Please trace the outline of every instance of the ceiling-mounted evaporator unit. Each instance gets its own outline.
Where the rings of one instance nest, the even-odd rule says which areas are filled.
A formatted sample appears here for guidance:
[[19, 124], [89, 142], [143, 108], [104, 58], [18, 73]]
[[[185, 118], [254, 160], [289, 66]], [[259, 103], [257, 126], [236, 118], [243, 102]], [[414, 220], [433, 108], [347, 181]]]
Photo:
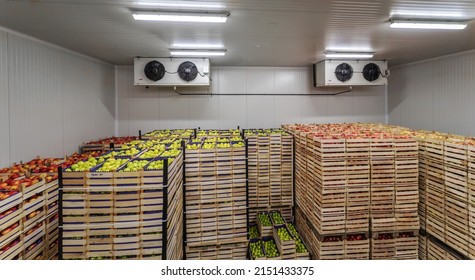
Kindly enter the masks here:
[[205, 58], [161, 58], [137, 57], [134, 61], [134, 85], [157, 86], [210, 86], [210, 66], [209, 59]]
[[353, 86], [384, 85], [388, 83], [387, 78], [389, 75], [389, 70], [387, 65], [387, 61], [375, 61], [353, 60], [325, 60], [313, 65], [314, 79], [314, 87], [325, 86]]

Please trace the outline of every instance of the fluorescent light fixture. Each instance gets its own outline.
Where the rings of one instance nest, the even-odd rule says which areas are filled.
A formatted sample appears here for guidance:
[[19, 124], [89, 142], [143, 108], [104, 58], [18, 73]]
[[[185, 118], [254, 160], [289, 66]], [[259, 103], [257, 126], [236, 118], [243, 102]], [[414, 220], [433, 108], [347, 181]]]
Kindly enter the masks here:
[[160, 12], [134, 12], [133, 16], [135, 20], [160, 21], [185, 22], [202, 22], [223, 23], [227, 21], [227, 18], [230, 14], [226, 12], [224, 13], [198, 12], [166, 12], [162, 11]]
[[182, 8], [203, 8], [216, 9], [220, 9], [224, 8], [224, 4], [212, 3], [194, 3], [190, 1], [190, 2], [165, 3], [151, 2], [136, 2], [135, 4], [143, 6], [165, 7]]
[[221, 44], [172, 44], [172, 48], [181, 49], [223, 49], [225, 45]]
[[390, 25], [391, 28], [398, 28], [421, 29], [435, 29], [458, 30], [462, 30], [467, 26], [467, 22], [453, 21], [444, 21], [436, 20], [438, 21], [412, 20], [390, 20], [391, 24]]
[[326, 58], [371, 58], [373, 57], [373, 53], [367, 52], [326, 52], [325, 55]]
[[226, 50], [170, 50], [171, 55], [174, 56], [198, 56], [202, 57], [213, 56], [223, 56], [226, 54]]
[[446, 18], [444, 19], [451, 18], [461, 18], [466, 16], [465, 14], [459, 11], [442, 11], [426, 10], [422, 11], [408, 10], [396, 10], [391, 12], [391, 17], [399, 18], [422, 18], [426, 19], [433, 18], [439, 18], [437, 19]]

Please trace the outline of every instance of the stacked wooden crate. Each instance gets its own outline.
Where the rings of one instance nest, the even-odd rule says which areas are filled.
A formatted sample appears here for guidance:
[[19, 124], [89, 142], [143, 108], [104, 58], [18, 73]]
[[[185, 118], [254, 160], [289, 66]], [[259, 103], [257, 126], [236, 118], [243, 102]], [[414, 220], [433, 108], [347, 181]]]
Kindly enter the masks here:
[[194, 130], [192, 129], [164, 129], [162, 130], [156, 130], [148, 132], [141, 136], [142, 141], [143, 140], [160, 140], [173, 139], [188, 140], [192, 138], [194, 134]]
[[426, 239], [427, 245], [427, 260], [461, 260], [465, 259], [465, 258], [456, 252], [455, 252], [439, 241], [434, 239], [435, 238], [428, 238]]
[[[393, 132], [387, 126], [364, 124], [335, 124], [333, 125], [288, 125], [284, 126], [295, 138], [296, 160], [295, 169], [296, 203], [298, 211], [301, 211], [301, 219], [308, 221], [304, 225], [309, 228], [305, 231], [314, 236], [307, 243], [315, 245], [312, 252], [318, 257], [339, 259], [352, 258], [351, 254], [345, 253], [345, 242], [355, 239], [366, 240], [371, 237], [373, 258], [417, 259], [417, 232], [419, 228], [418, 207], [418, 144], [416, 140], [406, 135]], [[379, 228], [378, 224], [390, 223], [393, 227]], [[325, 250], [326, 240], [335, 250]], [[370, 258], [369, 254], [363, 257], [357, 254], [357, 258]]]
[[287, 222], [279, 211], [273, 211], [269, 212], [261, 212], [256, 215], [257, 224], [250, 225], [249, 238], [250, 236], [249, 247], [249, 258], [255, 260], [296, 260], [306, 260], [310, 259], [310, 254], [300, 235], [294, 225], [293, 223]]
[[210, 138], [202, 141], [198, 140], [187, 146], [185, 158], [185, 181], [186, 255], [186, 259], [245, 259], [247, 250], [247, 193], [246, 150], [244, 141], [236, 139], [232, 140], [220, 138]]
[[280, 129], [268, 129], [266, 130], [247, 130], [244, 132], [248, 142], [248, 161], [249, 183], [249, 203], [250, 221], [255, 222], [256, 213], [264, 211], [280, 211], [288, 221], [292, 216], [293, 192], [293, 140], [292, 136]]
[[428, 233], [465, 256], [470, 256], [471, 229], [470, 222], [470, 161], [471, 139], [465, 137], [426, 131], [415, 131], [414, 133], [420, 144], [419, 158], [421, 158], [424, 166], [420, 171], [419, 189], [421, 190], [420, 209], [421, 221]]
[[[62, 178], [60, 192], [61, 202], [60, 237], [60, 259], [183, 259], [183, 241], [182, 237], [183, 227], [183, 192], [182, 187], [183, 171], [182, 166], [184, 153], [180, 152], [175, 158], [159, 157], [152, 160], [141, 170], [128, 172], [122, 167], [112, 172], [102, 172], [96, 167], [89, 171], [77, 172], [71, 171], [62, 173]], [[151, 167], [153, 163], [162, 163], [160, 168]]]
[[4, 196], [0, 201], [0, 259], [25, 259], [30, 260], [55, 258], [57, 254], [57, 246], [52, 245], [57, 241], [58, 225], [54, 222], [57, 217], [57, 190], [58, 182], [56, 178], [53, 179], [53, 175], [39, 174], [21, 176], [17, 174], [11, 174], [6, 179], [4, 183], [7, 188], [12, 181], [19, 183], [15, 191], [2, 191], [0, 188], [0, 196]]

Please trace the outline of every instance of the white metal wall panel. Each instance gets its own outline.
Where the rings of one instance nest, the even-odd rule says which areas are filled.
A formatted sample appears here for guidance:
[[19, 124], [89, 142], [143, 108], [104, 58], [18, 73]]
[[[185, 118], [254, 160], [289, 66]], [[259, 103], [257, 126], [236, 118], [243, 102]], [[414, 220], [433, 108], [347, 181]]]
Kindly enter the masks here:
[[[115, 71], [113, 66], [98, 62], [23, 36], [6, 32], [9, 36], [0, 35], [0, 84], [2, 101], [0, 105], [0, 115], [9, 112], [8, 116], [1, 115], [0, 129], [4, 131], [0, 137], [8, 136], [8, 141], [1, 139], [0, 151], [4, 154], [9, 154], [10, 158], [2, 156], [1, 165], [6, 166], [12, 162], [25, 161], [37, 156], [56, 157], [63, 156], [77, 151], [79, 145], [83, 142], [112, 135], [114, 131], [115, 109]], [[1, 110], [4, 105], [8, 106], [7, 110]], [[5, 148], [6, 143], [10, 143], [9, 147]], [[6, 74], [9, 79], [3, 80]]]
[[[180, 96], [168, 88], [151, 88], [147, 90], [139, 86], [133, 86], [133, 80], [128, 76], [133, 75], [133, 67], [118, 67], [119, 125], [119, 135], [126, 135], [139, 129], [144, 131], [156, 128], [167, 128], [188, 126], [192, 128], [196, 127], [228, 129], [240, 126], [244, 128], [257, 127], [272, 127], [279, 126], [283, 123], [313, 122], [320, 123], [335, 121], [345, 122], [364, 121], [385, 122], [385, 87], [354, 88], [353, 93], [349, 93], [339, 96], [232, 96]], [[326, 90], [316, 89], [312, 86], [312, 73], [311, 68], [303, 67], [216, 67], [211, 69], [211, 74], [213, 79], [211, 92], [221, 94], [298, 94], [331, 93], [347, 88]], [[207, 93], [207, 89], [178, 88], [178, 90], [187, 93]]]
[[475, 82], [474, 78], [475, 58], [475, 52], [473, 51], [434, 59], [417, 63], [405, 65], [392, 70], [388, 91], [388, 97], [389, 123], [398, 124], [413, 128], [435, 130], [464, 135], [475, 135], [475, 112], [472, 107], [475, 102]]
[[8, 85], [9, 87], [8, 78], [7, 42], [7, 36], [8, 36], [6, 32], [0, 31], [0, 156], [0, 166], [7, 166], [10, 162], [10, 144], [9, 121], [9, 108]]
[[9, 55], [9, 88], [10, 110], [10, 137], [11, 161], [17, 161], [30, 159], [40, 154], [49, 155], [61, 155], [63, 151], [62, 130], [62, 86], [60, 62], [63, 57], [63, 53], [44, 45], [16, 35], [9, 34], [8, 43]]

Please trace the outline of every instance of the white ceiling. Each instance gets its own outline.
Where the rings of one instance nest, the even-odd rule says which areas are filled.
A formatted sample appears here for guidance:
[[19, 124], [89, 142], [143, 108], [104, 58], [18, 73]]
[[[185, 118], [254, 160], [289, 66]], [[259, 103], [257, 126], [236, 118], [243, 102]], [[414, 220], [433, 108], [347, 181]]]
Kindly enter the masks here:
[[[388, 20], [393, 14], [420, 18], [423, 14], [431, 13], [438, 17], [461, 19], [475, 19], [475, 1], [423, 0], [377, 0], [373, 1], [343, 0], [232, 0], [183, 1], [139, 0], [135, 1], [117, 0], [86, 0], [82, 1], [68, 0], [0, 0], [0, 25], [93, 57], [118, 65], [132, 65], [134, 56], [170, 56], [169, 50], [175, 44], [222, 44], [228, 51], [225, 57], [212, 58], [212, 65], [228, 66], [305, 66], [323, 59], [325, 49], [347, 48], [375, 51], [375, 59], [388, 59], [391, 66], [471, 49], [475, 49], [475, 23], [470, 23], [466, 29], [461, 31], [442, 31], [390, 29]], [[202, 5], [192, 10], [223, 10], [231, 12], [227, 23], [175, 23], [134, 21], [130, 9], [178, 9], [173, 5]]]

